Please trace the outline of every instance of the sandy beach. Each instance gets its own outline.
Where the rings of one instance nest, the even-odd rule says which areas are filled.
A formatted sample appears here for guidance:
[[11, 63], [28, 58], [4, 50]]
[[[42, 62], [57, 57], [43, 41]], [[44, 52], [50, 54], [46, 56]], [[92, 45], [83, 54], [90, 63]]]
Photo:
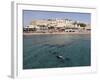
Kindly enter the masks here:
[[51, 34], [90, 34], [92, 32], [59, 32], [47, 33], [34, 33], [36, 32], [32, 33], [31, 32], [29, 33], [25, 33], [24, 31], [23, 35], [42, 35], [46, 34], [44, 35]]

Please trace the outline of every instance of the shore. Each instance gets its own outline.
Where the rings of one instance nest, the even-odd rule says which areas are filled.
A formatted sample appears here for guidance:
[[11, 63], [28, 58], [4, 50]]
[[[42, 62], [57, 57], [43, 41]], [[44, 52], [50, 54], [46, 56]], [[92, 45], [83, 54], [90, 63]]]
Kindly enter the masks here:
[[90, 34], [92, 32], [59, 32], [47, 33], [35, 33], [37, 32], [31, 33], [25, 33], [24, 31], [23, 35], [42, 35], [46, 34], [44, 35], [49, 34]]

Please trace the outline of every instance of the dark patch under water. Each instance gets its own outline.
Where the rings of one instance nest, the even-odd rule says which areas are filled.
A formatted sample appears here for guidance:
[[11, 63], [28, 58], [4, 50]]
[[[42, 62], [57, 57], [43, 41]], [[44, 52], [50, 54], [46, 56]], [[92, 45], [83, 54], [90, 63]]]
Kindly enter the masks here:
[[[81, 35], [76, 34], [72, 35], [68, 35], [64, 34], [66, 35], [26, 35], [28, 36], [24, 35], [23, 38], [23, 69], [45, 68], [49, 68], [66, 67], [71, 67], [86, 66], [90, 66], [91, 64], [91, 48], [90, 50], [91, 46], [90, 35], [86, 34], [79, 34]], [[64, 58], [59, 58], [59, 56], [61, 56]]]

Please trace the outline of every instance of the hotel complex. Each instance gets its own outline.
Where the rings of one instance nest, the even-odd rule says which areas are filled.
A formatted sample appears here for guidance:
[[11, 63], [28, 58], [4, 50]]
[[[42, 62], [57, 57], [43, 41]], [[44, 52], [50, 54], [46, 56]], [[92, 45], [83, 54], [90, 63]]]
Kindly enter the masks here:
[[24, 26], [23, 30], [24, 32], [39, 33], [46, 33], [61, 32], [90, 32], [91, 31], [90, 24], [82, 23], [84, 22], [75, 21], [67, 19], [47, 19], [35, 20], [35, 19], [31, 21], [29, 25], [25, 26]]

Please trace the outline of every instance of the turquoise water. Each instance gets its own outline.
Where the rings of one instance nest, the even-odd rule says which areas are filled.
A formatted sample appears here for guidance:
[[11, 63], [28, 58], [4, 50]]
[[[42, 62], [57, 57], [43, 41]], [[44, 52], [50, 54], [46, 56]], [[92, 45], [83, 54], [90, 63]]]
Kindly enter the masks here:
[[[51, 35], [53, 34], [50, 34], [46, 35], [24, 35], [23, 38], [23, 69], [28, 69], [45, 68], [49, 68], [66, 67], [71, 67], [86, 66], [90, 66], [91, 64], [91, 51], [90, 46], [91, 48], [90, 35], [88, 34], [61, 34], [59, 35], [55, 34]], [[57, 56], [63, 56], [63, 59], [58, 58]]]

